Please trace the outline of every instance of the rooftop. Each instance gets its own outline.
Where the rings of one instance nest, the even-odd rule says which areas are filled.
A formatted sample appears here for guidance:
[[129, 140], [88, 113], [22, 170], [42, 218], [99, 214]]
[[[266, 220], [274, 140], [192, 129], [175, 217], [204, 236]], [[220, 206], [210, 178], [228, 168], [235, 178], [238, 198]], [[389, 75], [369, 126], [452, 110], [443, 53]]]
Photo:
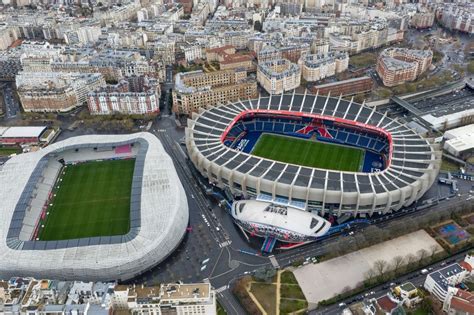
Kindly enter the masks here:
[[407, 282], [401, 285], [400, 286], [401, 289], [408, 292], [415, 290], [416, 290], [416, 288], [411, 282]]
[[451, 308], [456, 310], [457, 311], [463, 312], [466, 314], [474, 314], [474, 293], [469, 292], [464, 290], [458, 290], [456, 294], [453, 297], [451, 301]]
[[447, 290], [448, 286], [448, 280], [449, 278], [458, 274], [464, 271], [464, 270], [458, 263], [454, 263], [442, 269], [433, 272], [428, 275], [430, 277], [441, 287]]
[[8, 127], [1, 127], [0, 125], [0, 139], [3, 138], [22, 138], [39, 137], [47, 127], [43, 126], [35, 127], [37, 126], [30, 126]]
[[170, 284], [162, 285], [160, 289], [162, 294], [161, 298], [167, 300], [174, 300], [194, 298], [206, 299], [210, 297], [210, 283], [198, 283], [196, 284]]
[[252, 200], [247, 200], [235, 203], [236, 213], [231, 214], [239, 220], [272, 226], [289, 231], [298, 233], [307, 236], [314, 236], [314, 234], [322, 235], [326, 233], [330, 226], [329, 222], [318, 216], [309, 212], [303, 211], [296, 208], [284, 206], [279, 206], [268, 202]]
[[388, 313], [391, 313], [398, 305], [393, 301], [386, 295], [384, 295], [376, 300], [377, 302], [377, 303], [381, 309]]

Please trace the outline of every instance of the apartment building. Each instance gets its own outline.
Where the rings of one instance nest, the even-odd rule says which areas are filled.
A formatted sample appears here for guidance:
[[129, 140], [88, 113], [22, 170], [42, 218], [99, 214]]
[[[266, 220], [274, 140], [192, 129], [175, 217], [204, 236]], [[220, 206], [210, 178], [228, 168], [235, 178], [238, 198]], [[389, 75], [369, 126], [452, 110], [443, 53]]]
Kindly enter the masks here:
[[448, 287], [448, 294], [446, 299], [443, 304], [443, 310], [449, 315], [461, 315], [474, 314], [474, 293], [454, 287]]
[[12, 27], [5, 23], [0, 23], [0, 50], [5, 50], [11, 45], [18, 39], [18, 35], [16, 30]]
[[345, 71], [348, 69], [349, 61], [349, 57], [348, 53], [344, 52], [336, 53], [332, 52], [325, 55], [321, 54], [313, 54], [307, 55], [303, 57], [299, 60], [298, 64], [301, 68], [303, 78], [307, 81], [310, 82], [318, 81], [322, 79], [326, 78]]
[[218, 62], [223, 61], [226, 55], [232, 55], [236, 53], [236, 51], [235, 47], [230, 45], [225, 45], [227, 46], [223, 46], [215, 48], [211, 48], [206, 50], [206, 56], [207, 62]]
[[286, 59], [277, 59], [259, 63], [257, 69], [257, 80], [262, 87], [270, 94], [278, 94], [295, 89], [300, 85], [301, 77], [301, 70], [299, 66]]
[[236, 69], [243, 69], [249, 71], [254, 71], [255, 67], [253, 61], [253, 57], [250, 55], [244, 54], [246, 55], [233, 54], [235, 55], [228, 55], [224, 56], [223, 60], [219, 62], [220, 68], [221, 70]]
[[434, 13], [425, 11], [426, 12], [417, 12], [411, 16], [410, 22], [410, 26], [419, 29], [429, 28], [433, 26], [435, 15]]
[[300, 44], [296, 44], [286, 45], [280, 47], [270, 46], [265, 46], [258, 52], [257, 56], [259, 63], [279, 59], [286, 59], [293, 63], [297, 63], [300, 58], [310, 53], [311, 49], [310, 45], [307, 43]]
[[152, 315], [171, 314], [204, 315], [216, 315], [216, 301], [215, 292], [211, 287], [209, 283], [202, 283], [186, 284], [174, 283], [172, 284], [163, 284], [159, 287], [130, 286], [120, 285], [115, 286], [113, 295], [111, 298], [111, 304], [113, 312], [128, 312], [132, 314], [147, 314]]
[[315, 39], [311, 44], [311, 53], [314, 54], [327, 54], [329, 51], [329, 40], [327, 39]]
[[101, 87], [105, 86], [105, 81], [102, 75], [97, 73], [71, 73], [49, 72], [20, 72], [16, 77], [16, 82], [19, 98], [25, 112], [65, 112], [73, 109], [86, 103], [88, 93]]
[[108, 85], [92, 92], [88, 93], [88, 97], [87, 102], [89, 110], [92, 115], [108, 115], [116, 113], [125, 114], [144, 114], [159, 113], [160, 87], [156, 79], [141, 76], [139, 77], [129, 77], [113, 85]]
[[204, 108], [242, 99], [252, 98], [258, 96], [256, 81], [247, 77], [247, 72], [244, 70], [221, 70], [216, 72], [205, 73], [201, 71], [197, 71], [185, 73], [178, 73], [175, 78], [175, 88], [173, 92], [173, 111], [179, 115], [190, 115], [194, 112], [198, 112], [199, 108]]
[[221, 70], [239, 69], [243, 69], [249, 71], [255, 70], [253, 62], [254, 57], [249, 54], [236, 54], [236, 50], [234, 46], [228, 45], [219, 47], [206, 50], [206, 58], [208, 62], [218, 62]]
[[470, 272], [457, 263], [455, 263], [438, 270], [437, 270], [427, 275], [423, 286], [427, 291], [439, 300], [443, 302], [447, 299], [448, 293], [448, 288], [453, 287], [460, 283]]
[[200, 60], [203, 59], [203, 55], [201, 46], [197, 44], [193, 44], [189, 45], [186, 45], [188, 46], [182, 48], [182, 49], [184, 53], [186, 62], [192, 62], [196, 60]]
[[431, 50], [415, 50], [400, 48], [387, 48], [379, 56], [377, 61], [376, 70], [383, 82], [385, 86], [395, 86], [403, 83], [407, 81], [413, 81], [430, 67], [432, 60], [433, 54]]

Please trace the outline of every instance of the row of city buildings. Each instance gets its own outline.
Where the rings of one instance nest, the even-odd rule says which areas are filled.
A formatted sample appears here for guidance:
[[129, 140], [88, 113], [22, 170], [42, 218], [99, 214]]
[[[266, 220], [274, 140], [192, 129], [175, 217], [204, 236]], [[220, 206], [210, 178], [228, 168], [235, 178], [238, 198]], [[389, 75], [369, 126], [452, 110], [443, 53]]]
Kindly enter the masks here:
[[[8, 6], [0, 10], [0, 80], [16, 80], [20, 100], [26, 111], [68, 111], [87, 103], [91, 114], [146, 114], [159, 112], [160, 84], [172, 81], [174, 74], [166, 68], [179, 63], [186, 67], [205, 62], [204, 72], [177, 74], [172, 106], [176, 113], [188, 115], [199, 108], [257, 96], [257, 82], [269, 93], [280, 93], [294, 89], [307, 82], [316, 82], [348, 70], [350, 55], [402, 41], [408, 26], [420, 28], [429, 26], [438, 7], [423, 4], [387, 3], [388, 10], [369, 8], [363, 3], [352, 4], [343, 3], [328, 7], [321, 3], [295, 2], [294, 6], [278, 4], [273, 7], [253, 1], [244, 1], [219, 3], [215, 0], [140, 3], [136, 1], [126, 1], [119, 6], [107, 1], [100, 6], [94, 1], [83, 5], [94, 8], [92, 14], [80, 19], [74, 17], [74, 11], [59, 10], [58, 3], [30, 1], [39, 7], [34, 11], [27, 8], [18, 9], [11, 15]], [[402, 68], [400, 58], [385, 54], [379, 58], [378, 72], [386, 85], [391, 86], [418, 76], [423, 70], [417, 69], [406, 60]], [[367, 78], [357, 80], [352, 78], [347, 82], [337, 83], [333, 82], [312, 86], [310, 90], [341, 92], [348, 95], [370, 90], [371, 85]], [[313, 7], [325, 7], [324, 12], [308, 9]], [[73, 3], [64, 3], [65, 8], [75, 8]], [[261, 25], [262, 33], [254, 29], [257, 24]], [[352, 93], [349, 88], [358, 85]], [[130, 81], [140, 82], [139, 86]]]
[[89, 282], [53, 280], [15, 277], [5, 281], [0, 281], [0, 313], [13, 315], [28, 314], [80, 314], [85, 315], [92, 314], [96, 315], [121, 314], [147, 314], [151, 315], [170, 314], [196, 314], [209, 315], [216, 314], [216, 299], [215, 292], [209, 283], [194, 283], [190, 284], [172, 283], [149, 287], [132, 285], [123, 285], [112, 282]]

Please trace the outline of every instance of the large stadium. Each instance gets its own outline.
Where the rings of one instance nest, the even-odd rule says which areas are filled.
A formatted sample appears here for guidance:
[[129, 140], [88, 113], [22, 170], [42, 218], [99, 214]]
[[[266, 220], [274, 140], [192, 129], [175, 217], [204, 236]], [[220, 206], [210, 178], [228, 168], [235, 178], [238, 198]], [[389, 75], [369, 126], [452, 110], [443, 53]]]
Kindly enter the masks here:
[[71, 138], [51, 145], [38, 151], [19, 155], [12, 158], [0, 168], [0, 247], [0, 279], [15, 276], [33, 276], [37, 278], [92, 280], [127, 280], [149, 269], [163, 260], [179, 245], [186, 231], [189, 217], [186, 196], [170, 158], [157, 138], [149, 133], [138, 133], [129, 135], [90, 135]]
[[436, 147], [404, 124], [362, 104], [328, 96], [290, 93], [230, 103], [194, 113], [186, 130], [186, 143], [190, 158], [198, 170], [214, 184], [235, 196], [247, 199], [257, 199], [286, 204], [325, 216], [341, 217], [380, 214], [398, 210], [415, 202], [430, 188], [439, 173], [440, 155]]

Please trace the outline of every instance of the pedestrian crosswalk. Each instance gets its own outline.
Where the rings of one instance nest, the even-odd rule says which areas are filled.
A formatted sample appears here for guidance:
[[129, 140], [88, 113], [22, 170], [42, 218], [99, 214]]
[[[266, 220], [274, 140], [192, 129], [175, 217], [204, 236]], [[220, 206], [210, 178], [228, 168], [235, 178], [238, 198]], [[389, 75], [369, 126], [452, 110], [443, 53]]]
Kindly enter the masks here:
[[270, 256], [269, 257], [271, 264], [272, 262], [273, 267], [278, 269], [280, 267], [279, 264], [274, 255]]
[[219, 247], [222, 248], [223, 248], [230, 245], [232, 242], [229, 240], [228, 240], [224, 242], [219, 244]]
[[227, 290], [228, 287], [227, 286], [223, 286], [217, 289], [216, 290], [217, 293], [220, 293], [226, 290]]

